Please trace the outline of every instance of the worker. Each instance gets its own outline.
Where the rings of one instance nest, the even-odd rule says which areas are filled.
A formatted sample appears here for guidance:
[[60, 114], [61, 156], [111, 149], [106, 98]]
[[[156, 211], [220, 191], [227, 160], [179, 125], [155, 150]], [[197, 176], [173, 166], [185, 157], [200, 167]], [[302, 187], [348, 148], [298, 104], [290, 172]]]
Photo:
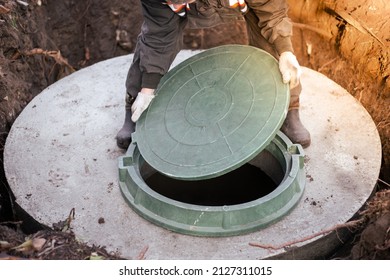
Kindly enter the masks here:
[[302, 89], [300, 81], [301, 68], [294, 53], [291, 40], [292, 32], [292, 24], [287, 14], [288, 10], [288, 5], [285, 0], [141, 0], [142, 9], [144, 20], [138, 37], [132, 62], [127, 75], [126, 84], [125, 118], [123, 126], [118, 133], [116, 137], [118, 147], [126, 150], [131, 142], [131, 135], [135, 130], [136, 123], [143, 111], [147, 109], [154, 96], [155, 91], [163, 75], [167, 73], [173, 61], [183, 45], [183, 32], [185, 27], [194, 28], [202, 28], [211, 27], [221, 23], [237, 20], [245, 20], [248, 34], [249, 45], [265, 50], [278, 59], [280, 72], [284, 83], [288, 83], [290, 88], [290, 100], [289, 109], [281, 130], [294, 143], [300, 144], [305, 148], [309, 146], [311, 141], [310, 134], [301, 122], [299, 112], [299, 96]]

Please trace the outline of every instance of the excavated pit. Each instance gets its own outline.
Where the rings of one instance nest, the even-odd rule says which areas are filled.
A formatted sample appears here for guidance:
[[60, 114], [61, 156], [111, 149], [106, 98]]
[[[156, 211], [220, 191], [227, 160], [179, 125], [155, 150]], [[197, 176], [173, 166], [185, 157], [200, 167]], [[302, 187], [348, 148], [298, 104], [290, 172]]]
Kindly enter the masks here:
[[[305, 189], [302, 197], [292, 211], [277, 222], [260, 230], [236, 236], [214, 238], [191, 236], [170, 231], [147, 221], [130, 208], [122, 196], [118, 180], [118, 158], [125, 154], [116, 147], [115, 136], [123, 120], [124, 107], [123, 96], [123, 83], [132, 55], [108, 60], [83, 69], [53, 84], [30, 102], [13, 124], [4, 149], [4, 163], [7, 179], [18, 203], [36, 220], [46, 225], [50, 225], [64, 218], [73, 207], [77, 213], [72, 224], [75, 234], [85, 241], [97, 244], [105, 244], [107, 249], [120, 252], [124, 257], [135, 258], [146, 245], [149, 249], [144, 257], [151, 259], [252, 259], [275, 258], [321, 258], [336, 250], [346, 236], [341, 230], [335, 234], [330, 232], [308, 240], [304, 238], [351, 220], [374, 192], [381, 164], [381, 145], [377, 129], [367, 111], [346, 91], [328, 78], [310, 69], [303, 68], [302, 83], [304, 87], [301, 98], [301, 119], [312, 135], [312, 145], [305, 150]], [[293, 250], [278, 249], [272, 251], [251, 246], [248, 244], [259, 243], [277, 246], [293, 240], [306, 240], [295, 244]], [[182, 51], [174, 63], [180, 62], [195, 53], [190, 51]], [[344, 117], [348, 108], [348, 118]], [[102, 217], [105, 222], [99, 224]]]

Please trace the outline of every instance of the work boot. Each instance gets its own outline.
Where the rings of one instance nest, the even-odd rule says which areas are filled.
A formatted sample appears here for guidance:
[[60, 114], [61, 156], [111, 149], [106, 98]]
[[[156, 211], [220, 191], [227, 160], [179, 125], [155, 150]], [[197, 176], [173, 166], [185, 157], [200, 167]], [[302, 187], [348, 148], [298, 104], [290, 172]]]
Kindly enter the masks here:
[[117, 142], [117, 146], [122, 149], [127, 149], [131, 142], [131, 136], [132, 134], [135, 130], [135, 124], [131, 119], [131, 114], [132, 116], [131, 110], [126, 110], [125, 116], [125, 120], [123, 126], [119, 131], [116, 137]]
[[304, 148], [308, 147], [311, 143], [311, 139], [309, 131], [305, 128], [301, 122], [299, 115], [299, 110], [297, 109], [293, 109], [288, 111], [287, 116], [280, 130], [295, 144], [299, 144]]

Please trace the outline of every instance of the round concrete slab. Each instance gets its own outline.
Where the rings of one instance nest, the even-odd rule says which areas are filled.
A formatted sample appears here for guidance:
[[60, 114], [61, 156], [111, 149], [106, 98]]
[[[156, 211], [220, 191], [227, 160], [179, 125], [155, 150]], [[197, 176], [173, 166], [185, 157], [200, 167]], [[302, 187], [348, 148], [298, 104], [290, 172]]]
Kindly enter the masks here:
[[[269, 250], [248, 245], [253, 242], [276, 246], [306, 237], [347, 221], [362, 207], [374, 189], [381, 163], [381, 143], [376, 127], [366, 110], [345, 90], [326, 77], [307, 68], [303, 69], [302, 83], [304, 88], [301, 98], [301, 119], [312, 134], [312, 145], [305, 150], [305, 165], [307, 177], [306, 188], [301, 200], [291, 213], [278, 222], [258, 232], [239, 236], [218, 238], [194, 237], [171, 232], [146, 221], [131, 209], [121, 195], [118, 184], [118, 159], [124, 152], [116, 147], [115, 135], [122, 125], [124, 114], [124, 82], [132, 55], [111, 59], [81, 70], [53, 84], [32, 100], [15, 121], [9, 134], [4, 151], [4, 161], [6, 176], [19, 204], [37, 220], [49, 226], [67, 217], [71, 209], [75, 207], [76, 219], [71, 223], [76, 234], [83, 241], [106, 246], [108, 250], [119, 251], [123, 257], [136, 258], [141, 250], [148, 247], [145, 257], [149, 259], [251, 259], [274, 258], [317, 258], [329, 253], [340, 244], [337, 234], [326, 234], [298, 244], [288, 250]], [[195, 53], [190, 51], [182, 51], [174, 62], [181, 62]]]

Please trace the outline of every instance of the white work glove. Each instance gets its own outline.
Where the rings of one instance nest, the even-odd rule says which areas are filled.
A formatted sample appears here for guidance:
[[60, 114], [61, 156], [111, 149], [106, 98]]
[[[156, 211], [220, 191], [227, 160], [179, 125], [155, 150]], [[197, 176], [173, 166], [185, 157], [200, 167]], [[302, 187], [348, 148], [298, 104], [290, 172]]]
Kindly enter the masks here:
[[299, 83], [302, 71], [300, 66], [295, 55], [291, 52], [287, 51], [281, 54], [279, 60], [279, 68], [282, 75], [283, 81], [284, 83], [288, 83], [290, 84], [290, 88], [292, 88], [296, 87]]
[[131, 109], [132, 113], [131, 121], [136, 122], [144, 111], [147, 109], [152, 100], [155, 96], [153, 93], [145, 93], [139, 92], [136, 99], [132, 105]]

